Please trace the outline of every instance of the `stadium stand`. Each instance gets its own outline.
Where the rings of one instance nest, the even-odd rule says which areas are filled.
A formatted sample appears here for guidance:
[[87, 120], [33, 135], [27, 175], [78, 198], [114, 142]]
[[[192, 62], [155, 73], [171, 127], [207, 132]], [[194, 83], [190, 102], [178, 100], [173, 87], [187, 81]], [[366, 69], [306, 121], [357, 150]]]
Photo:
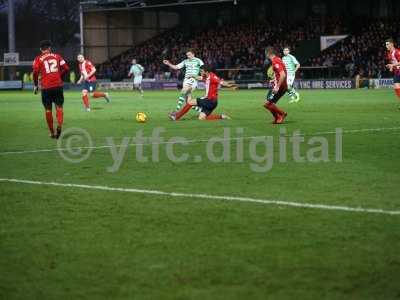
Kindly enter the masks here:
[[271, 44], [278, 48], [288, 45], [295, 50], [297, 45], [300, 41], [318, 39], [321, 34], [341, 34], [348, 31], [347, 26], [343, 20], [332, 18], [324, 20], [310, 18], [307, 22], [296, 23], [268, 22], [253, 24], [238, 24], [230, 26], [213, 27], [208, 29], [199, 29], [192, 31], [189, 36], [186, 31], [179, 28], [172, 30], [135, 47], [99, 66], [99, 76], [116, 80], [126, 78], [129, 66], [129, 61], [133, 58], [138, 59], [146, 68], [145, 77], [167, 78], [179, 76], [177, 73], [170, 73], [162, 64], [162, 58], [168, 58], [175, 62], [179, 61], [184, 57], [183, 49], [192, 48], [196, 50], [196, 55], [215, 68], [261, 68], [265, 59], [262, 49]]
[[[318, 56], [311, 59], [308, 64], [312, 66], [338, 66], [338, 69], [342, 71], [341, 76], [350, 78], [358, 75], [367, 78], [380, 78], [384, 76], [388, 77], [392, 76], [385, 67], [386, 55], [384, 44], [385, 39], [389, 37], [397, 37], [400, 30], [400, 20], [381, 19], [369, 22], [364, 22], [364, 27], [360, 27], [350, 36], [324, 51]], [[365, 27], [365, 23], [370, 25]], [[396, 42], [399, 44], [400, 40]]]

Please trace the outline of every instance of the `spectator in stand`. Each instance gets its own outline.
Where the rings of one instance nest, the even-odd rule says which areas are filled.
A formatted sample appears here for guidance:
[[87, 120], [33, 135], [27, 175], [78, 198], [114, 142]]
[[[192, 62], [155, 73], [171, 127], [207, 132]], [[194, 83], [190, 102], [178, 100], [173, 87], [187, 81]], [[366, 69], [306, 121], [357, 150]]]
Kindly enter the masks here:
[[[320, 19], [310, 19], [306, 22], [302, 21], [298, 23], [269, 22], [250, 24], [238, 24], [208, 29], [196, 29], [188, 35], [182, 30], [173, 30], [156, 37], [112, 59], [110, 63], [103, 64], [102, 75], [115, 80], [119, 80], [125, 77], [129, 61], [134, 57], [140, 60], [146, 68], [145, 77], [164, 76], [167, 70], [162, 64], [162, 58], [167, 56], [174, 61], [179, 61], [187, 48], [194, 48], [198, 56], [209, 65], [215, 68], [236, 68], [240, 67], [259, 68], [263, 66], [264, 58], [264, 50], [267, 45], [273, 44], [275, 48], [280, 49], [285, 45], [289, 45], [295, 51], [296, 44], [300, 41], [317, 38], [322, 34], [332, 34], [337, 31], [342, 31], [343, 23], [338, 19], [328, 19], [324, 21]], [[179, 72], [172, 72], [169, 78], [178, 78]]]
[[[351, 23], [358, 21], [353, 19], [323, 18], [325, 19], [311, 18], [308, 20], [290, 24], [272, 21], [262, 23], [225, 25], [208, 29], [196, 29], [188, 33], [183, 30], [172, 30], [135, 47], [105, 63], [99, 68], [102, 77], [118, 80], [125, 78], [129, 62], [134, 57], [140, 60], [146, 68], [145, 77], [171, 79], [178, 78], [180, 72], [172, 72], [166, 75], [167, 70], [162, 64], [162, 58], [167, 57], [174, 61], [181, 60], [186, 48], [195, 48], [197, 54], [206, 64], [216, 68], [262, 68], [264, 60], [263, 48], [271, 44], [277, 48], [281, 48], [285, 45], [289, 45], [295, 52], [296, 46], [300, 41], [315, 39], [323, 35], [356, 33], [345, 40], [321, 53], [322, 54], [309, 60], [309, 66], [336, 66], [340, 77], [353, 77], [358, 69], [363, 68], [365, 76], [388, 76], [384, 66], [385, 52], [382, 42], [383, 37], [396, 37], [400, 31], [400, 20], [380, 20], [368, 22], [363, 20], [362, 24], [371, 24], [367, 27], [358, 27]], [[239, 77], [243, 75], [239, 72], [231, 72], [232, 76]]]

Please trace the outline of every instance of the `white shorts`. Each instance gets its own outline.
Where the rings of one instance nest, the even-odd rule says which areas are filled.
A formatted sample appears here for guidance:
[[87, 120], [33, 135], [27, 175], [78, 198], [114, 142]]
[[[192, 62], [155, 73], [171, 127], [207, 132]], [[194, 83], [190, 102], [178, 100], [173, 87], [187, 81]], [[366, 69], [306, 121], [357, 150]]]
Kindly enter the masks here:
[[289, 87], [293, 86], [295, 79], [295, 75], [289, 74], [287, 76], [287, 84]]
[[143, 77], [141, 76], [135, 76], [134, 79], [134, 85], [140, 85], [142, 82]]
[[185, 78], [183, 82], [183, 87], [188, 86], [190, 86], [192, 91], [193, 91], [197, 88], [197, 84], [198, 84], [197, 80], [193, 78]]

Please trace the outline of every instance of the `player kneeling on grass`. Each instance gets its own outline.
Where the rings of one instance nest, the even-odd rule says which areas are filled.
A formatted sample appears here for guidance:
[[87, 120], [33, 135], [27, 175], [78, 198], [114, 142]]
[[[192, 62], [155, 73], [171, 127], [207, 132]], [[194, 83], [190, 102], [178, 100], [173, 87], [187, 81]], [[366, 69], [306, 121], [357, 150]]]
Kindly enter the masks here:
[[144, 67], [141, 65], [137, 63], [136, 59], [134, 59], [133, 58], [132, 63], [130, 70], [128, 74], [128, 77], [132, 77], [133, 74], [134, 80], [133, 88], [134, 90], [137, 89], [140, 93], [143, 98], [143, 96], [142, 82], [143, 76], [142, 75], [144, 71]]
[[81, 75], [79, 80], [78, 80], [77, 84], [84, 82], [84, 87], [82, 91], [82, 100], [86, 111], [90, 112], [90, 107], [88, 95], [90, 94], [93, 98], [104, 98], [108, 102], [110, 102], [109, 94], [103, 92], [95, 91], [96, 87], [96, 76], [95, 78], [96, 69], [92, 63], [88, 60], [81, 54], [78, 54], [77, 59], [79, 63], [79, 67]]
[[[61, 134], [63, 122], [63, 105], [64, 101], [63, 88], [63, 82], [62, 77], [69, 71], [69, 67], [61, 56], [51, 52], [51, 41], [41, 41], [40, 48], [41, 54], [34, 59], [33, 66], [34, 92], [37, 95], [39, 76], [40, 76], [42, 102], [45, 109], [45, 116], [51, 138], [59, 138]], [[55, 133], [54, 131], [53, 117], [52, 110], [52, 104], [55, 103], [57, 121], [58, 125]]]
[[207, 66], [202, 68], [200, 77], [196, 78], [196, 80], [204, 80], [206, 83], [206, 93], [205, 97], [194, 99], [189, 95], [187, 101], [185, 105], [182, 109], [177, 112], [173, 112], [169, 114], [169, 118], [174, 121], [180, 120], [191, 108], [195, 106], [199, 107], [201, 111], [199, 115], [199, 120], [211, 120], [230, 119], [227, 115], [221, 114], [212, 114], [218, 104], [218, 89], [220, 84], [227, 87], [231, 87], [232, 85], [224, 83], [215, 73], [213, 73], [210, 67]]
[[272, 69], [276, 78], [273, 81], [273, 86], [267, 95], [265, 104], [264, 105], [265, 108], [270, 111], [274, 118], [273, 124], [282, 124], [288, 114], [276, 106], [276, 103], [285, 95], [288, 90], [287, 83], [287, 73], [286, 68], [281, 58], [276, 55], [276, 50], [272, 47], [267, 47], [265, 52], [267, 57], [271, 62]]

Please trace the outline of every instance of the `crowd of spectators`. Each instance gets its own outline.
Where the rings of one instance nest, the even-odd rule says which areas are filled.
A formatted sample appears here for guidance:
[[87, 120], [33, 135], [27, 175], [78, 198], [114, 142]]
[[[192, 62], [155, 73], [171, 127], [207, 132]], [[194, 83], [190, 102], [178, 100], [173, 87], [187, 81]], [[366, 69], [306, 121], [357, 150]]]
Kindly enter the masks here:
[[[400, 20], [375, 20], [368, 25], [358, 28], [355, 33], [332, 47], [323, 52], [317, 57], [311, 59], [309, 63], [312, 66], [318, 66], [335, 67], [340, 71], [340, 75], [344, 77], [354, 77], [358, 75], [363, 78], [379, 78], [390, 75], [384, 66], [387, 64], [386, 58], [387, 52], [385, 48], [385, 39], [390, 37], [395, 38], [399, 38], [400, 26]], [[400, 40], [398, 40], [397, 45], [399, 44]]]
[[[131, 59], [136, 58], [145, 68], [144, 78], [168, 79], [178, 77], [180, 72], [173, 72], [163, 65], [162, 60], [167, 59], [174, 63], [178, 63], [184, 59], [186, 49], [194, 49], [198, 57], [203, 59], [205, 63], [219, 69], [244, 69], [249, 68], [253, 69], [262, 68], [264, 61], [263, 49], [269, 44], [279, 48], [290, 46], [295, 54], [299, 41], [315, 39], [322, 35], [336, 35], [351, 33], [349, 37], [324, 51], [317, 56], [302, 64], [317, 67], [332, 67], [340, 72], [334, 73], [341, 77], [353, 77], [357, 75], [367, 78], [380, 77], [388, 75], [385, 69], [386, 52], [384, 46], [384, 40], [388, 37], [396, 37], [400, 29], [400, 20], [377, 20], [369, 22], [362, 20], [363, 26], [355, 25], [351, 27], [352, 23], [335, 18], [329, 19], [311, 19], [297, 23], [269, 22], [249, 24], [225, 25], [216, 26], [204, 29], [177, 28], [162, 34], [139, 45], [99, 66], [99, 77], [120, 80], [127, 77]], [[241, 76], [232, 70], [229, 77]], [[366, 22], [370, 25], [365, 26]]]
[[195, 49], [197, 56], [203, 59], [205, 63], [219, 69], [234, 68], [262, 68], [264, 61], [263, 49], [268, 45], [272, 45], [278, 48], [289, 46], [295, 51], [296, 46], [300, 41], [317, 38], [322, 34], [339, 34], [346, 30], [341, 22], [336, 19], [330, 19], [324, 22], [318, 19], [311, 19], [306, 22], [290, 23], [292, 24], [272, 21], [252, 24], [222, 25], [203, 29], [178, 28], [163, 34], [131, 49], [124, 53], [99, 66], [99, 76], [116, 80], [126, 78], [132, 57], [136, 58], [146, 69], [144, 76], [151, 78], [173, 78], [179, 75], [179, 72], [171, 72], [162, 64], [162, 60], [166, 58], [176, 64], [185, 58], [185, 49]]

